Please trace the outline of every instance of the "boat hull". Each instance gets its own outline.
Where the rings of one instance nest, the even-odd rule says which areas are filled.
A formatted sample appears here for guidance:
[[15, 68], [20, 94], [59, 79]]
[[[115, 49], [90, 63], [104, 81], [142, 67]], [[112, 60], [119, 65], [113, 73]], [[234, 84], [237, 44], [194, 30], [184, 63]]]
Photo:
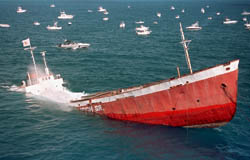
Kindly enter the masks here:
[[98, 95], [77, 101], [71, 102], [76, 104], [77, 108], [82, 111], [94, 112], [108, 117], [113, 119], [158, 125], [163, 125], [175, 127], [217, 127], [225, 124], [231, 120], [235, 114], [236, 110], [237, 94], [238, 66], [239, 61], [237, 60], [211, 68], [178, 78], [163, 81], [132, 88], [109, 92], [107, 92], [102, 95]]

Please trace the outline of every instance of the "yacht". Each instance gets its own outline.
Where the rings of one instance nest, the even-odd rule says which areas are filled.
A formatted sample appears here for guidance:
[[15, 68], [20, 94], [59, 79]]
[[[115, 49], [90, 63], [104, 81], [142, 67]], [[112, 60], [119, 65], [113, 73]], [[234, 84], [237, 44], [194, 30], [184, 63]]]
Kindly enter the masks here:
[[63, 27], [58, 27], [57, 25], [57, 21], [56, 23], [55, 21], [53, 26], [48, 25], [46, 28], [49, 30], [61, 30], [62, 28]]
[[68, 40], [65, 40], [64, 43], [59, 44], [58, 47], [66, 49], [71, 49], [75, 50], [81, 48], [87, 48], [91, 45], [88, 43], [79, 43]]
[[11, 27], [10, 26], [9, 24], [0, 24], [0, 27], [7, 28]]
[[41, 24], [37, 21], [36, 20], [33, 24], [37, 26], [39, 26]]
[[60, 11], [60, 16], [58, 16], [58, 19], [73, 19], [74, 15], [67, 15], [63, 10], [61, 13]]
[[98, 12], [104, 12], [108, 10], [104, 9], [101, 5], [98, 9]]
[[201, 13], [204, 14], [205, 14], [205, 9], [203, 8], [201, 8]]
[[104, 17], [103, 20], [104, 21], [108, 21], [110, 19], [108, 17]]
[[239, 21], [235, 20], [232, 20], [228, 18], [226, 18], [224, 22], [223, 20], [223, 24], [235, 24]]
[[123, 20], [120, 24], [120, 28], [125, 28], [125, 22]]
[[250, 15], [250, 12], [245, 11], [240, 14], [242, 15]]
[[55, 7], [55, 4], [51, 4], [50, 7], [53, 8]]
[[151, 34], [152, 31], [148, 30], [145, 30], [141, 31], [136, 31], [136, 34], [139, 35], [147, 35]]
[[158, 12], [157, 15], [160, 19], [161, 16], [161, 13]]
[[145, 31], [149, 29], [149, 27], [144, 27], [146, 26], [142, 25], [141, 26], [136, 28], [135, 30], [138, 31]]
[[27, 11], [27, 10], [21, 8], [23, 7], [20, 6], [18, 7], [16, 12], [19, 13], [23, 13]]
[[199, 22], [197, 20], [197, 22], [193, 24], [190, 26], [186, 27], [186, 29], [191, 30], [201, 30], [203, 28], [199, 26]]

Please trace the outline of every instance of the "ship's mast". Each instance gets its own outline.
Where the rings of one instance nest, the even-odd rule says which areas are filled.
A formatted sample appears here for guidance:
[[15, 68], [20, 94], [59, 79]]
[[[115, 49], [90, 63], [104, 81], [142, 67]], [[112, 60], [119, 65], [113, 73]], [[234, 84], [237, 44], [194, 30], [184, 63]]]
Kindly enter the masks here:
[[29, 47], [30, 48], [25, 48], [25, 50], [30, 50], [31, 55], [33, 62], [34, 67], [36, 75], [37, 83], [38, 81], [38, 73], [35, 60], [33, 52], [33, 49], [34, 51], [36, 47], [31, 47], [31, 43]]
[[184, 32], [183, 31], [181, 21], [180, 23], [180, 28], [181, 36], [182, 40], [181, 43], [183, 46], [185, 54], [187, 64], [191, 74], [193, 73], [192, 70], [191, 64], [188, 51], [188, 47], [187, 43], [189, 43], [192, 41], [190, 40], [185, 40]]
[[48, 77], [49, 75], [49, 69], [48, 69], [46, 61], [45, 56], [46, 51], [42, 51], [44, 52], [39, 52], [42, 54], [45, 67], [45, 72]]

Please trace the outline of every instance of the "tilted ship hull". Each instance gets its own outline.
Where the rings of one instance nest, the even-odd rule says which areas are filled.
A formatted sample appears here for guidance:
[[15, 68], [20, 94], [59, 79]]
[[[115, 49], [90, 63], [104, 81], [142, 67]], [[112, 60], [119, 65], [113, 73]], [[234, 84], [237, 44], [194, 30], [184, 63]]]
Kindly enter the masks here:
[[103, 92], [97, 93], [76, 101], [71, 101], [81, 111], [93, 112], [114, 119], [136, 122], [148, 124], [164, 125], [176, 127], [217, 127], [225, 124], [231, 120], [235, 114], [236, 110], [238, 71], [239, 60], [235, 60], [230, 62], [180, 77], [135, 87], [107, 92]]

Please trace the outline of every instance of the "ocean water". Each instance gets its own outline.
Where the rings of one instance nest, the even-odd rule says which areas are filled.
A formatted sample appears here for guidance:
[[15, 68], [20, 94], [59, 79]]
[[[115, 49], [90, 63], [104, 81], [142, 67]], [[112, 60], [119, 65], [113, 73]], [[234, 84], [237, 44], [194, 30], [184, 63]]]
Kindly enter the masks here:
[[[245, 29], [241, 13], [245, 10], [250, 12], [250, 1], [245, 0], [145, 0], [17, 0], [0, 0], [0, 23], [9, 23], [11, 28], [0, 28], [0, 160], [6, 160], [36, 159], [47, 160], [54, 159], [58, 160], [99, 159], [124, 159], [135, 160], [154, 159], [175, 160], [179, 159], [196, 160], [250, 160], [250, 154], [250, 58], [250, 31]], [[60, 73], [67, 83], [67, 88], [73, 92], [83, 92], [90, 93], [128, 87], [169, 78], [177, 75], [176, 66], [180, 66], [181, 74], [188, 73], [183, 50], [180, 44], [179, 21], [185, 27], [197, 22], [204, 28], [199, 31], [188, 31], [184, 29], [186, 38], [192, 40], [189, 46], [190, 57], [193, 69], [195, 71], [236, 59], [240, 59], [239, 71], [237, 112], [232, 121], [223, 127], [212, 129], [189, 129], [147, 125], [112, 120], [96, 115], [83, 113], [64, 105], [46, 100], [28, 96], [23, 93], [13, 91], [14, 86], [20, 85], [22, 80], [26, 78], [26, 73], [32, 61], [28, 52], [23, 50], [21, 41], [29, 37], [32, 45], [38, 47], [35, 51], [35, 57], [38, 64], [42, 65], [42, 58], [39, 52], [46, 50], [48, 66], [55, 73]], [[89, 48], [75, 51], [56, 48], [57, 44], [62, 43], [65, 39], [92, 44]], [[145, 26], [149, 26], [152, 33], [148, 36], [137, 36], [135, 32], [135, 21], [144, 20]], [[70, 20], [57, 20], [58, 13], [63, 10], [67, 13], [75, 15], [71, 26], [67, 24]], [[58, 21], [58, 25], [64, 28], [59, 31], [48, 31], [45, 26], [52, 25], [54, 21]], [[238, 20], [238, 24], [230, 25], [223, 25], [222, 23], [225, 17]], [[105, 16], [97, 11], [99, 5], [109, 10], [109, 15]], [[28, 12], [21, 14], [16, 14], [17, 6], [22, 6]], [[126, 29], [120, 29], [119, 25], [122, 20], [126, 23]], [[38, 21], [42, 24], [38, 26], [32, 25], [34, 21]], [[203, 7], [207, 11], [204, 15], [199, 11]], [[109, 21], [103, 21], [102, 17], [109, 17]], [[169, 9], [172, 5], [176, 8], [173, 12]], [[156, 16], [157, 12], [162, 14], [161, 19]], [[53, 3], [57, 6], [54, 8], [48, 7]], [[88, 14], [88, 8], [94, 11]], [[221, 12], [220, 16], [216, 16], [216, 12]], [[176, 19], [175, 15], [180, 15], [180, 19]], [[181, 9], [185, 9], [185, 13], [181, 13]], [[207, 20], [210, 15], [213, 20]], [[159, 24], [152, 24], [155, 20]]]

